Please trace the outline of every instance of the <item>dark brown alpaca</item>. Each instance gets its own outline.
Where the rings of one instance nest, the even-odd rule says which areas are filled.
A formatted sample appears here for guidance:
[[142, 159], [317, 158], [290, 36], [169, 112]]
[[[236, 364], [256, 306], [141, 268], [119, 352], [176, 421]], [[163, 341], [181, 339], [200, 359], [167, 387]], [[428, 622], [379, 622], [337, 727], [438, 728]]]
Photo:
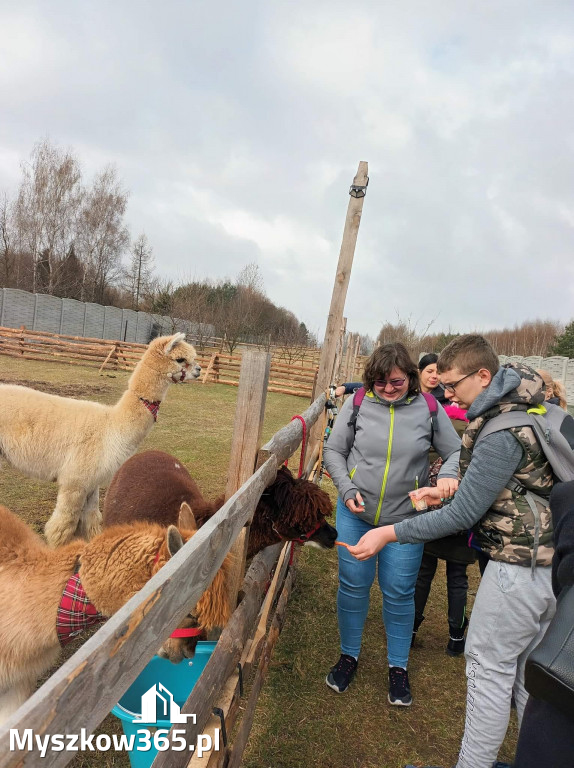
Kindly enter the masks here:
[[[104, 526], [141, 520], [152, 521], [164, 526], [176, 524], [183, 501], [189, 504], [199, 527], [225, 503], [223, 495], [210, 502], [204, 499], [196, 483], [181, 462], [175, 457], [160, 451], [147, 451], [135, 455], [125, 462], [113, 478], [106, 494], [103, 513]], [[286, 467], [281, 467], [274, 482], [264, 492], [256, 508], [250, 531], [248, 547], [249, 558], [265, 547], [283, 540], [291, 540], [313, 544], [321, 548], [333, 548], [338, 532], [324, 519], [332, 513], [331, 501], [327, 493], [307, 480], [295, 479]]]

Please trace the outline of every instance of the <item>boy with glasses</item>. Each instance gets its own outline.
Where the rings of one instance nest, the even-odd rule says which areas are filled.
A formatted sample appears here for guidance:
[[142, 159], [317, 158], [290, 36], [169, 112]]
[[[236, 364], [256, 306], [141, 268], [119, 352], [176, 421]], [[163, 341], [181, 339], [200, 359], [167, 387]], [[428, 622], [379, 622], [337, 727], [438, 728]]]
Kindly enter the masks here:
[[[456, 768], [491, 768], [506, 733], [513, 693], [520, 721], [528, 696], [524, 687], [524, 666], [527, 656], [542, 638], [556, 609], [551, 585], [552, 524], [548, 506], [536, 501], [536, 515], [525, 498], [525, 490], [547, 498], [553, 486], [553, 473], [531, 427], [523, 426], [492, 433], [475, 444], [479, 432], [488, 420], [503, 412], [527, 409], [544, 402], [543, 380], [534, 370], [519, 364], [500, 367], [496, 354], [487, 341], [479, 335], [466, 335], [454, 339], [440, 355], [438, 366], [446, 397], [468, 411], [469, 424], [463, 436], [459, 470], [461, 481], [453, 501], [441, 509], [368, 532], [349, 552], [360, 560], [368, 559], [391, 542], [414, 543], [429, 541], [472, 527], [472, 543], [490, 558], [479, 587], [471, 617], [465, 649], [468, 684], [466, 725]], [[422, 488], [411, 493], [411, 497], [435, 503], [441, 495], [435, 488]]]

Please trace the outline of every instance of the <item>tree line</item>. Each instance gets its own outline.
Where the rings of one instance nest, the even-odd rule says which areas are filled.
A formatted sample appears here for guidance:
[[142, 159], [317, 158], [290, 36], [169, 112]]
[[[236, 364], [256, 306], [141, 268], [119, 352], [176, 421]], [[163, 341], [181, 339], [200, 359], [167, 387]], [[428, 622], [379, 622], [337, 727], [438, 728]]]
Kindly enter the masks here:
[[115, 168], [109, 165], [96, 173], [91, 183], [85, 181], [80, 162], [73, 151], [64, 149], [45, 139], [35, 145], [28, 161], [21, 164], [22, 177], [17, 192], [12, 198], [7, 192], [0, 197], [0, 286], [91, 302], [169, 315], [197, 323], [200, 335], [215, 327], [215, 334], [226, 338], [231, 351], [242, 341], [289, 346], [315, 346], [318, 340], [292, 312], [276, 305], [266, 296], [262, 278], [257, 265], [249, 264], [233, 279], [184, 281], [178, 284], [160, 278], [155, 271], [153, 249], [144, 233], [132, 239], [125, 221], [128, 197]]
[[[540, 319], [525, 322], [512, 328], [484, 331], [476, 330], [489, 340], [498, 355], [537, 356], [547, 357], [553, 355], [560, 355], [574, 358], [574, 320], [566, 326], [558, 322]], [[404, 318], [398, 317], [395, 322], [388, 322], [383, 325], [377, 339], [377, 345], [397, 341], [404, 343], [414, 360], [418, 360], [421, 353], [432, 352], [439, 353], [449, 342], [461, 334], [453, 331], [431, 334], [432, 321], [425, 329], [419, 329], [412, 317]]]

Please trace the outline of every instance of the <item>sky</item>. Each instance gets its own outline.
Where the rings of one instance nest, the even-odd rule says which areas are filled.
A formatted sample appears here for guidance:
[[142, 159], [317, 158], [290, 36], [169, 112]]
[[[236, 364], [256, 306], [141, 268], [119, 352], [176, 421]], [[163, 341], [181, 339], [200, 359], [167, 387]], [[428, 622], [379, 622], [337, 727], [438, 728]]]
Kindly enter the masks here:
[[0, 1], [0, 105], [0, 192], [14, 193], [21, 177], [20, 165], [42, 137], [76, 152], [87, 179], [112, 162], [129, 194], [127, 223], [134, 238], [144, 231], [153, 247], [157, 273], [172, 280], [236, 277], [247, 263], [258, 263], [269, 299], [291, 311], [323, 338], [349, 199], [348, 190], [361, 160], [369, 163], [369, 179], [345, 309], [348, 329], [375, 337], [384, 323], [405, 320], [421, 331], [468, 331], [507, 327], [537, 318], [569, 322], [574, 316], [574, 8], [572, 0], [407, 0], [403, 3], [329, 0], [219, 0], [151, 3], [146, 0], [19, 2]]

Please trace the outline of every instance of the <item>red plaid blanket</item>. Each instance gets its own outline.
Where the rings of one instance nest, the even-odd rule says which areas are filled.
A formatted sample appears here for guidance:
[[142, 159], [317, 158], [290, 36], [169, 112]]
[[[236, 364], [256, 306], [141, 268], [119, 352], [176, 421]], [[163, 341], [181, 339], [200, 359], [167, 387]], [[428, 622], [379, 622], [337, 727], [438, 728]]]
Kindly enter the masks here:
[[88, 627], [94, 624], [105, 621], [105, 617], [90, 603], [77, 573], [66, 582], [57, 613], [57, 632], [60, 643], [63, 647], [70, 642], [79, 634]]

